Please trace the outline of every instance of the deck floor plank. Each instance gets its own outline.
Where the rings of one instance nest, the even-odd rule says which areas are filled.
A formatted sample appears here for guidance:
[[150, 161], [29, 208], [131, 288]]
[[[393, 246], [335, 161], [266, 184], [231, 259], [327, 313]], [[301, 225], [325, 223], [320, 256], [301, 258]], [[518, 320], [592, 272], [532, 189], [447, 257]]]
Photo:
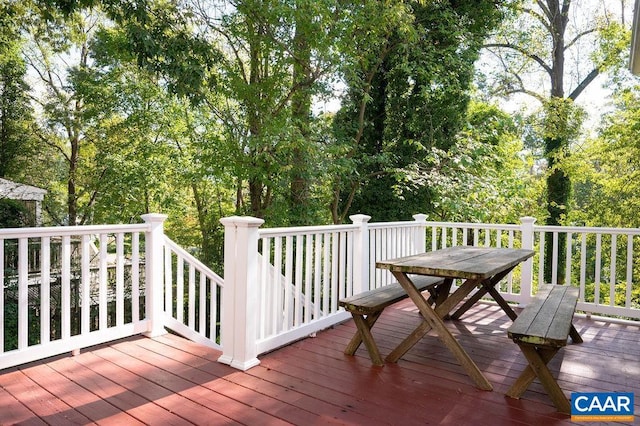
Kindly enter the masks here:
[[11, 424], [34, 425], [46, 425], [46, 423], [38, 417], [21, 402], [0, 386], [0, 397], [2, 414], [0, 416], [2, 419], [0, 424]]
[[[157, 423], [169, 425], [185, 423], [182, 418], [131, 390], [118, 383], [119, 379], [126, 373], [116, 366], [88, 352], [81, 357], [72, 357], [50, 365], [71, 380], [75, 381], [88, 391], [107, 401], [119, 409], [130, 414], [141, 422], [147, 424]], [[102, 366], [98, 369], [93, 369], [97, 362]]]
[[[91, 348], [76, 356], [62, 356], [0, 371], [0, 424], [50, 425], [89, 424], [121, 425], [126, 424], [174, 425], [191, 424], [301, 425], [324, 424], [377, 425], [391, 424], [414, 425], [434, 424], [451, 425], [573, 425], [568, 416], [557, 413], [541, 385], [536, 380], [518, 401], [503, 395], [528, 363], [505, 333], [511, 322], [495, 304], [480, 303], [457, 321], [446, 321], [447, 326], [494, 386], [493, 392], [479, 390], [433, 333], [428, 334], [397, 363], [373, 367], [364, 346], [351, 357], [342, 352], [357, 328], [351, 320], [260, 357], [261, 364], [243, 373], [217, 362], [220, 352], [170, 334], [151, 339], [139, 336]], [[579, 345], [568, 344], [549, 365], [564, 392], [640, 392], [640, 325], [576, 317], [575, 324], [585, 342]], [[421, 320], [417, 309], [407, 300], [386, 309], [372, 331], [383, 356], [391, 351]], [[640, 398], [636, 398], [635, 412], [640, 414]]]
[[[228, 401], [211, 401], [212, 406], [219, 406], [224, 403], [233, 406], [236, 401], [243, 401], [243, 404], [236, 404], [235, 408], [242, 412], [251, 412], [250, 407], [255, 408], [249, 421], [256, 424], [274, 423], [281, 419], [287, 422], [303, 424], [314, 419], [316, 415], [309, 411], [281, 402], [285, 402], [274, 397], [278, 394], [289, 390], [285, 389], [262, 389], [263, 383], [239, 383], [241, 378], [248, 376], [229, 367], [218, 363], [214, 359], [194, 358], [194, 354], [186, 353], [178, 347], [172, 347], [171, 358], [167, 359], [162, 353], [167, 346], [150, 339], [137, 340], [135, 344], [148, 351], [144, 357], [149, 361], [169, 366], [172, 372], [198, 385], [201, 390], [209, 394], [217, 394]], [[184, 346], [184, 340], [180, 339], [176, 344]], [[135, 353], [141, 355], [136, 349]]]
[[[23, 404], [29, 410], [46, 423], [50, 425], [89, 424], [91, 423], [90, 419], [80, 413], [66, 403], [57, 395], [35, 382], [26, 374], [21, 370], [17, 370], [6, 374], [0, 375], [0, 386]], [[4, 407], [4, 400], [0, 405]], [[33, 368], [33, 366], [27, 368]]]
[[55, 370], [51, 364], [39, 364], [21, 371], [39, 386], [45, 389], [54, 396], [58, 398], [72, 408], [68, 411], [76, 411], [85, 416], [93, 422], [99, 423], [104, 420], [117, 423], [132, 425], [142, 425], [143, 423], [138, 421], [128, 413], [119, 409], [93, 392], [93, 389], [89, 390], [80, 386], [73, 378], [66, 377]]

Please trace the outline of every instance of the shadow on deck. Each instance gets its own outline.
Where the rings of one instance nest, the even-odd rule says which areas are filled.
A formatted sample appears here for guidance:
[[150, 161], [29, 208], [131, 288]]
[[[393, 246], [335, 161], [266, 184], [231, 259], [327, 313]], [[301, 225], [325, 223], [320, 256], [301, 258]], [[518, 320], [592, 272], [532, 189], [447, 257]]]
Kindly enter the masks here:
[[[363, 346], [353, 357], [344, 355], [343, 350], [355, 331], [354, 323], [350, 321], [260, 357], [261, 364], [244, 373], [216, 362], [218, 352], [173, 335], [154, 338], [137, 337], [99, 346], [72, 357], [59, 357], [0, 371], [0, 424], [190, 424], [308, 425], [325, 424], [379, 425], [386, 424], [409, 425], [443, 424], [464, 425], [573, 424], [568, 416], [558, 414], [539, 383], [535, 381], [519, 401], [506, 397], [504, 393], [526, 365], [524, 357], [506, 334], [510, 321], [495, 304], [479, 303], [459, 321], [447, 321], [448, 327], [494, 386], [493, 392], [478, 390], [437, 338], [430, 333], [396, 364], [373, 368]], [[581, 345], [568, 345], [551, 361], [550, 368], [567, 396], [572, 392], [635, 392], [635, 413], [640, 415], [640, 326], [577, 317], [574, 324], [585, 340]], [[420, 320], [416, 309], [408, 300], [387, 308], [372, 331], [384, 357]]]

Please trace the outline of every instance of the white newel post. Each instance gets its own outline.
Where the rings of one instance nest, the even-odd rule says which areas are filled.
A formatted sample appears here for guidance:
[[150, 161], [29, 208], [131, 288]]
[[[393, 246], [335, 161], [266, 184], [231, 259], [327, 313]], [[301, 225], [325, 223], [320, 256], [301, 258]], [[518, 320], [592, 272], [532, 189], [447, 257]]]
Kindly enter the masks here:
[[427, 215], [423, 214], [417, 214], [412, 216], [413, 217], [417, 225], [414, 237], [414, 244], [415, 254], [422, 253], [426, 252], [426, 235], [425, 237], [426, 223]]
[[[522, 304], [527, 304], [531, 301], [532, 295], [533, 271], [533, 258], [530, 258], [521, 264], [521, 292], [523, 299]], [[534, 250], [534, 224], [536, 219], [532, 217], [520, 217], [521, 225], [522, 248]]]
[[259, 306], [258, 293], [258, 230], [265, 220], [251, 217], [241, 217], [233, 216], [219, 220], [225, 228], [224, 257], [224, 284], [222, 296], [222, 308], [221, 341], [223, 352], [218, 361], [244, 371], [259, 364], [256, 344]]
[[140, 216], [144, 221], [150, 225], [150, 230], [145, 233], [145, 272], [146, 278], [145, 282], [146, 292], [145, 301], [146, 317], [148, 324], [146, 335], [150, 337], [158, 336], [166, 333], [164, 326], [163, 294], [164, 288], [164, 232], [163, 225], [168, 215], [160, 214], [147, 214]]
[[360, 226], [354, 231], [353, 252], [353, 295], [370, 289], [369, 269], [370, 265], [369, 242], [369, 235], [368, 222], [372, 217], [358, 213], [357, 215], [351, 215], [350, 218], [354, 224]]

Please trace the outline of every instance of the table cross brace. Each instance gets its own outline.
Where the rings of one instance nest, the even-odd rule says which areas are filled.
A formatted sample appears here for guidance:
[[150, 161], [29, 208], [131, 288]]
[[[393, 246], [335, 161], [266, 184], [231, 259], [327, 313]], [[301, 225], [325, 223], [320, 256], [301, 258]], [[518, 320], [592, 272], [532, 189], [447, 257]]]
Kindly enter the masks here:
[[[387, 357], [388, 361], [399, 359], [403, 354], [419, 340], [418, 336], [422, 337], [427, 332], [431, 329], [435, 330], [443, 344], [449, 349], [479, 388], [486, 390], [493, 390], [492, 386], [473, 361], [446, 327], [441, 319], [469, 292], [457, 291], [452, 294], [434, 310], [415, 287], [405, 273], [391, 271], [393, 274], [415, 304], [418, 308], [424, 319], [424, 320], [418, 327], [407, 339]], [[474, 287], [478, 284], [477, 280], [467, 280], [460, 288]], [[407, 342], [412, 343], [410, 346], [404, 347]], [[456, 297], [457, 293], [461, 297]], [[401, 352], [400, 356], [397, 355]]]

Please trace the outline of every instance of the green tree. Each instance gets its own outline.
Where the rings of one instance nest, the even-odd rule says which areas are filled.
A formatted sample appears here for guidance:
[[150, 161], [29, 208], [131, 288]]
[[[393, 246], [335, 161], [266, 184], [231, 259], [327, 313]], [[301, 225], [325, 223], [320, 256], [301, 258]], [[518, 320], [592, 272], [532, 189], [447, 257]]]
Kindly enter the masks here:
[[[349, 97], [337, 119], [337, 137], [347, 144], [353, 140], [355, 164], [348, 181], [343, 184], [333, 203], [341, 206], [333, 217], [344, 218], [346, 211], [367, 211], [377, 220], [404, 220], [417, 211], [431, 211], [437, 201], [432, 185], [425, 179], [404, 179], [407, 173], [419, 170], [425, 173], [438, 167], [436, 151], [446, 152], [454, 146], [456, 135], [463, 127], [474, 71], [474, 64], [483, 40], [502, 16], [495, 2], [458, 2], [428, 2], [408, 5], [398, 2], [387, 13], [403, 17], [403, 25], [387, 26], [384, 48], [370, 51], [373, 58], [362, 62], [365, 66], [361, 71], [348, 74]], [[378, 18], [392, 25], [392, 21], [385, 15]], [[361, 119], [358, 123], [355, 118], [359, 108]], [[379, 24], [377, 20], [371, 20], [373, 25]]]
[[16, 158], [22, 154], [29, 145], [30, 135], [30, 128], [32, 124], [32, 111], [29, 103], [28, 92], [28, 87], [25, 82], [26, 66], [21, 54], [21, 50], [23, 42], [20, 32], [20, 23], [24, 13], [15, 2], [1, 2], [0, 7], [0, 177], [4, 177], [16, 170]]
[[[570, 152], [570, 147], [580, 130], [583, 116], [574, 102], [594, 80], [601, 73], [619, 62], [622, 51], [628, 48], [624, 41], [628, 37], [627, 32], [610, 10], [605, 9], [602, 16], [594, 3], [551, 0], [516, 2], [512, 13], [504, 23], [492, 42], [485, 46], [496, 59], [492, 73], [493, 83], [491, 90], [494, 95], [510, 97], [519, 94], [527, 95], [540, 102], [542, 123], [539, 127], [538, 136], [543, 142], [544, 154], [547, 164], [547, 177], [546, 224], [559, 225], [565, 224], [570, 205], [571, 185], [570, 178], [563, 165]], [[548, 245], [545, 260], [552, 263], [552, 245]], [[566, 244], [563, 235], [559, 240], [559, 252], [564, 252]], [[558, 281], [563, 282], [564, 266], [560, 264]], [[547, 280], [551, 279], [551, 267], [549, 262], [545, 270]], [[560, 256], [559, 262], [564, 262], [564, 256]]]
[[542, 194], [541, 183], [537, 176], [529, 172], [533, 161], [531, 154], [523, 147], [521, 130], [517, 120], [494, 105], [471, 101], [467, 110], [465, 126], [455, 139], [455, 144], [447, 151], [433, 150], [433, 160], [437, 167], [433, 167], [426, 171], [407, 175], [408, 183], [419, 178], [428, 182], [434, 193], [433, 209], [430, 215], [437, 220], [465, 222], [502, 223], [517, 223], [523, 211], [529, 214], [539, 209]]
[[[92, 138], [96, 141], [95, 166], [101, 176], [94, 210], [94, 220], [101, 222], [124, 221], [137, 221], [142, 213], [161, 212], [170, 215], [166, 225], [167, 233], [187, 247], [198, 248], [199, 258], [211, 265], [221, 258], [222, 244], [220, 218], [233, 212], [228, 187], [232, 187], [232, 182], [223, 166], [227, 162], [217, 153], [221, 151], [218, 120], [209, 115], [207, 107], [194, 105], [184, 97], [172, 93], [150, 70], [138, 67], [135, 57], [129, 49], [126, 33], [120, 27], [110, 27], [99, 30], [91, 47], [96, 66], [84, 75], [79, 86], [87, 103], [85, 117], [95, 123], [91, 129]], [[114, 211], [113, 204], [121, 207]]]
[[167, 82], [169, 92], [188, 97], [194, 106], [206, 105], [217, 122], [226, 128], [223, 133], [228, 144], [225, 159], [231, 161], [235, 175], [236, 213], [247, 213], [279, 223], [296, 223], [309, 222], [309, 201], [313, 199], [314, 177], [320, 173], [317, 164], [311, 98], [322, 91], [320, 81], [331, 69], [333, 27], [336, 1], [304, 1], [247, 0], [205, 4], [196, 2], [175, 4], [160, 1], [148, 2], [145, 6], [114, 0], [107, 2], [106, 10], [124, 30], [131, 52], [135, 52], [138, 64]]
[[32, 92], [32, 99], [40, 107], [42, 116], [35, 131], [36, 136], [43, 149], [55, 153], [55, 158], [50, 159], [40, 166], [44, 169], [51, 167], [57, 170], [62, 181], [60, 186], [54, 187], [48, 182], [45, 186], [49, 188], [52, 195], [58, 195], [64, 198], [64, 209], [56, 210], [54, 203], [48, 205], [48, 212], [56, 224], [83, 224], [90, 221], [91, 207], [95, 201], [96, 189], [91, 183], [97, 178], [92, 167], [94, 149], [93, 140], [87, 138], [89, 122], [84, 115], [86, 103], [78, 87], [82, 74], [91, 66], [88, 44], [101, 18], [100, 14], [95, 11], [77, 12], [65, 20], [62, 16], [52, 16], [41, 10], [34, 9], [27, 23], [30, 37], [29, 44], [25, 52], [27, 62], [37, 79], [37, 84], [43, 89]]
[[0, 228], [13, 228], [29, 226], [31, 224], [29, 212], [24, 204], [16, 200], [4, 199], [0, 199]]
[[637, 86], [623, 89], [614, 95], [614, 110], [605, 117], [597, 137], [586, 142], [583, 149], [576, 153], [572, 159], [570, 169], [578, 194], [576, 201], [576, 211], [572, 213], [572, 219], [587, 226], [638, 228], [637, 212], [640, 207], [640, 201], [636, 195], [640, 189], [640, 170], [638, 166], [640, 155], [640, 147], [637, 136], [640, 126], [640, 92]]

